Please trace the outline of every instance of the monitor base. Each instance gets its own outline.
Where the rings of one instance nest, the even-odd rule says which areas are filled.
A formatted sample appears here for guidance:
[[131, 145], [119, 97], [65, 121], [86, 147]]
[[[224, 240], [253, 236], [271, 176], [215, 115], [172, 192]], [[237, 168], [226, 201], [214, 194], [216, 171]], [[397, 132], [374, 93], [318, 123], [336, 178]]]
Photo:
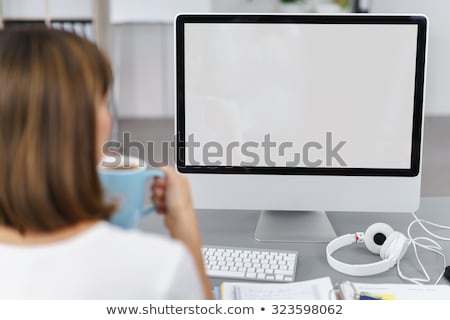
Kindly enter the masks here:
[[336, 234], [325, 212], [315, 211], [262, 211], [253, 237], [258, 241], [267, 242], [301, 242], [326, 243], [336, 238]]

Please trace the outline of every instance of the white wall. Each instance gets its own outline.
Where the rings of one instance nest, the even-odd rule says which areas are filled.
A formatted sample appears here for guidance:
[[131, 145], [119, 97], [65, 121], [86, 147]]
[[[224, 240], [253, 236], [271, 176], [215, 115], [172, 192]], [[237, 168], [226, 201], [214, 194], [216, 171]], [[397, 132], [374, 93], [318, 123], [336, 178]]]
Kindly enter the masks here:
[[428, 65], [425, 113], [431, 115], [450, 115], [450, 21], [448, 15], [450, 11], [450, 0], [372, 0], [372, 12], [383, 13], [383, 12], [396, 13], [423, 13], [427, 15], [429, 19], [429, 42]]
[[276, 12], [279, 0], [211, 0], [211, 7], [214, 12], [234, 12], [238, 11], [243, 12]]
[[110, 0], [110, 18], [113, 23], [142, 22], [171, 22], [176, 14], [180, 12], [210, 12], [211, 0], [150, 0]]

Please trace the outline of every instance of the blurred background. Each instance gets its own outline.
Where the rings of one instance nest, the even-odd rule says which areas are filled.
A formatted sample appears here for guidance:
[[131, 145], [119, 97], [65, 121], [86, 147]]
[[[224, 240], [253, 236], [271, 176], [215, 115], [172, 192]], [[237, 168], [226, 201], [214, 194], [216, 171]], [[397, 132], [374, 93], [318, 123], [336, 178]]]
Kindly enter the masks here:
[[[174, 132], [173, 119], [175, 107], [174, 98], [174, 38], [173, 17], [180, 12], [203, 12], [326, 13], [424, 13], [430, 18], [429, 49], [425, 111], [425, 121], [422, 196], [450, 195], [450, 58], [450, 21], [445, 13], [450, 11], [450, 1], [445, 0], [223, 0], [27, 0], [0, 0], [0, 28], [49, 27], [69, 30], [94, 41], [108, 53], [115, 73], [115, 82], [112, 98], [112, 109], [116, 120], [112, 138], [122, 141], [124, 132], [128, 132], [132, 141], [153, 142], [153, 148], [146, 146], [145, 158], [162, 159], [162, 141], [172, 141]], [[132, 154], [138, 150], [127, 150]]]

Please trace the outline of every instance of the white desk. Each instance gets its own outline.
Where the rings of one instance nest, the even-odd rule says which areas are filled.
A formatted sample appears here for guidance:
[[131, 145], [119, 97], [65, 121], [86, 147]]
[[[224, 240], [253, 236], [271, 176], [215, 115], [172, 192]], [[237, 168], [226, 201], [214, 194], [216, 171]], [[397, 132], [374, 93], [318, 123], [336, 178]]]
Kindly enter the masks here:
[[[296, 276], [296, 282], [325, 276], [329, 276], [336, 281], [342, 281], [347, 280], [374, 283], [399, 283], [403, 282], [397, 275], [396, 267], [380, 275], [368, 277], [352, 277], [337, 272], [330, 268], [326, 260], [325, 250], [326, 244], [292, 243], [277, 243], [259, 242], [253, 239], [253, 235], [259, 215], [258, 211], [239, 211], [199, 210], [198, 215], [203, 244], [242, 247], [269, 248], [295, 250], [299, 252], [299, 259]], [[411, 214], [404, 213], [400, 214], [376, 213], [339, 213], [329, 212], [328, 216], [337, 234], [340, 235], [357, 231], [364, 231], [371, 224], [377, 222], [384, 222], [390, 224], [395, 230], [405, 233], [408, 225], [412, 220]], [[450, 197], [443, 198], [423, 198], [417, 215], [422, 218], [450, 226]], [[367, 263], [379, 260], [379, 258], [366, 250], [364, 245], [357, 245], [353, 247], [349, 246], [336, 253], [335, 256], [349, 263]], [[144, 219], [139, 227], [146, 231], [167, 234], [162, 223], [162, 218], [154, 214]], [[436, 277], [439, 273], [439, 269], [442, 263], [439, 256], [425, 251], [422, 256], [426, 267], [432, 277]], [[419, 276], [418, 267], [412, 249], [408, 251], [402, 262], [402, 269], [405, 274], [412, 276]], [[446, 256], [450, 261], [450, 242], [441, 241]], [[213, 285], [221, 283], [224, 279], [211, 279]], [[419, 229], [414, 228], [414, 235], [425, 234]], [[450, 237], [450, 232], [447, 232], [447, 237]], [[447, 280], [443, 279], [442, 284]]]

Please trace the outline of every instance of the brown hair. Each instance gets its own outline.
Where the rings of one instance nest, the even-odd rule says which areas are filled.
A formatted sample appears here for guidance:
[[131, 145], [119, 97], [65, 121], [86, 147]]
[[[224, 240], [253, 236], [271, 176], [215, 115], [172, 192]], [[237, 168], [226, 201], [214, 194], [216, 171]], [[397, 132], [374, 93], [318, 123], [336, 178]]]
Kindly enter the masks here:
[[98, 153], [96, 142], [96, 108], [99, 98], [106, 95], [111, 85], [112, 75], [109, 61], [94, 44], [73, 34], [61, 31], [43, 29], [41, 30], [10, 30], [0, 31], [0, 225], [11, 227], [23, 233], [28, 231], [51, 232], [87, 220], [105, 219], [110, 216], [113, 206], [103, 203], [103, 193], [96, 171], [96, 165]]

